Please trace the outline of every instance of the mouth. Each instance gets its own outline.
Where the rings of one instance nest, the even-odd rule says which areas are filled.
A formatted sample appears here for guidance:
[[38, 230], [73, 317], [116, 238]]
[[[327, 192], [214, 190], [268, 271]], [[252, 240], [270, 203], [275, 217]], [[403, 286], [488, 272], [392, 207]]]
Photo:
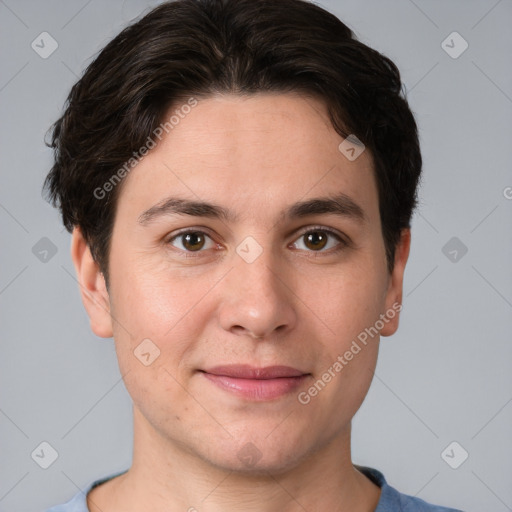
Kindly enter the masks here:
[[287, 366], [272, 366], [260, 368], [247, 365], [223, 365], [200, 371], [208, 381], [225, 391], [250, 400], [261, 401], [274, 400], [290, 393], [300, 386], [312, 374]]

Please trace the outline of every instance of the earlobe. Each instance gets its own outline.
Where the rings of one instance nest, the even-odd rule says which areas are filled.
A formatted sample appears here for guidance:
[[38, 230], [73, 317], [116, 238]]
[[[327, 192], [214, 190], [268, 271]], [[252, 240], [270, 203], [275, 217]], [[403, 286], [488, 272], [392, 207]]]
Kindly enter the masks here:
[[75, 268], [79, 285], [82, 301], [89, 317], [91, 329], [98, 337], [108, 338], [113, 336], [112, 323], [110, 311], [110, 300], [103, 275], [100, 270], [98, 265], [94, 260], [88, 245], [85, 240], [79, 227], [75, 227], [72, 234], [71, 251], [71, 255]]
[[393, 271], [391, 275], [386, 296], [384, 315], [387, 317], [384, 320], [385, 324], [383, 328], [380, 332], [380, 336], [389, 336], [393, 334], [397, 331], [399, 323], [399, 314], [402, 307], [403, 286], [403, 282], [405, 267], [409, 256], [411, 240], [411, 232], [409, 227], [402, 230], [400, 240], [395, 251], [395, 259]]

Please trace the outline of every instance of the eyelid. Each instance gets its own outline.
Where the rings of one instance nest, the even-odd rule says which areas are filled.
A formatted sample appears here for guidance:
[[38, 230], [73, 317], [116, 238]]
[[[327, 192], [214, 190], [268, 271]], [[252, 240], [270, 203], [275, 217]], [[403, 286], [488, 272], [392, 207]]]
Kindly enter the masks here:
[[168, 242], [181, 235], [191, 233], [200, 233], [205, 234], [213, 238], [212, 233], [210, 229], [204, 226], [199, 226], [195, 227], [193, 226], [191, 227], [183, 228], [166, 236], [166, 239]]
[[314, 226], [309, 226], [298, 231], [295, 236], [298, 237], [302, 236], [307, 233], [316, 231], [320, 231], [325, 232], [339, 238], [343, 242], [348, 243], [343, 234], [332, 228], [320, 225], [312, 225]]

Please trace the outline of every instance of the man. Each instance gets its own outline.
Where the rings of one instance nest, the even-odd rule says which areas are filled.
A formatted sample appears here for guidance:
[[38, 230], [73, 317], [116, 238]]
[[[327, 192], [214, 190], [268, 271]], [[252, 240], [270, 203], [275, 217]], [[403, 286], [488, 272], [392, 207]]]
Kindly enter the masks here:
[[120, 369], [134, 405], [134, 445], [132, 466], [125, 472], [96, 480], [65, 505], [52, 508], [51, 512], [214, 511], [449, 511], [393, 490], [378, 470], [354, 465], [351, 459], [351, 421], [369, 389], [377, 359], [380, 336], [389, 336], [398, 329], [404, 271], [410, 248], [410, 218], [416, 205], [421, 159], [415, 121], [401, 91], [400, 73], [390, 60], [356, 40], [345, 25], [317, 5], [299, 0], [180, 0], [161, 5], [109, 42], [71, 91], [66, 110], [53, 128], [54, 165], [44, 184], [72, 236], [71, 254], [93, 333], [114, 340]]

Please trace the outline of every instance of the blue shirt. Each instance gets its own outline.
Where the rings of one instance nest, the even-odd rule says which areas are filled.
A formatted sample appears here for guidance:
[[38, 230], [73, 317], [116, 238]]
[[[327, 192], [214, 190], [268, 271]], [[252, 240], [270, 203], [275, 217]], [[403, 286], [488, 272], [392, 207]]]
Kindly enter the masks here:
[[[430, 504], [419, 498], [403, 494], [399, 492], [394, 488], [388, 485], [382, 473], [374, 468], [354, 465], [355, 467], [369, 478], [381, 488], [381, 495], [377, 507], [374, 512], [463, 512], [459, 510]], [[83, 491], [79, 492], [67, 503], [50, 508], [45, 512], [89, 512], [86, 502], [86, 494], [94, 487], [126, 472], [125, 471], [108, 476], [94, 481], [87, 486]]]

